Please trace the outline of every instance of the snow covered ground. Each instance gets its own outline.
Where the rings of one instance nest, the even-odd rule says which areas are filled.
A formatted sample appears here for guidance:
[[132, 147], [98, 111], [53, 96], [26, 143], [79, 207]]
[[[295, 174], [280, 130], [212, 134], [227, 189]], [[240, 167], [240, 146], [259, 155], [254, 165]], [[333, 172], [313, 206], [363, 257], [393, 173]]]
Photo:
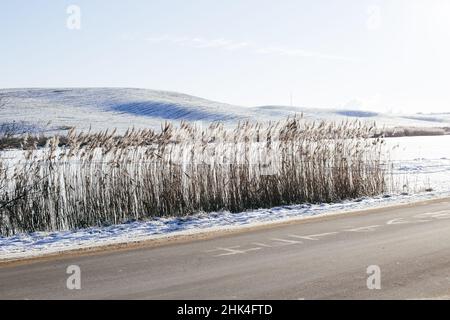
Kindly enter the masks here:
[[371, 122], [376, 121], [379, 126], [445, 127], [450, 125], [450, 114], [422, 115], [403, 115], [383, 114], [358, 110], [319, 109], [299, 107], [273, 106], [238, 106], [212, 101], [175, 92], [159, 91], [144, 89], [116, 88], [79, 88], [77, 89], [0, 89], [1, 108], [0, 117], [0, 124], [16, 122], [21, 124], [25, 127], [38, 128], [42, 131], [56, 131], [74, 126], [79, 130], [89, 130], [90, 128], [94, 131], [117, 128], [120, 133], [129, 128], [131, 123], [135, 128], [160, 128], [161, 122], [167, 120], [174, 122], [183, 121], [218, 121], [229, 123], [247, 119], [265, 121], [285, 118], [289, 115], [303, 113], [307, 119], [343, 120], [348, 118]]
[[[158, 218], [137, 222], [130, 222], [125, 224], [70, 231], [26, 234], [0, 238], [0, 259], [15, 259], [83, 248], [114, 244], [126, 243], [172, 236], [227, 229], [240, 228], [276, 222], [303, 219], [313, 216], [339, 213], [412, 202], [417, 201], [450, 196], [450, 136], [439, 136], [437, 137], [419, 137], [387, 139], [387, 150], [392, 150], [388, 156], [394, 162], [394, 178], [400, 185], [398, 192], [388, 195], [372, 198], [365, 198], [331, 204], [305, 204], [254, 210], [238, 213], [222, 212], [204, 213], [182, 218]], [[402, 189], [402, 184], [408, 184], [408, 188]]]

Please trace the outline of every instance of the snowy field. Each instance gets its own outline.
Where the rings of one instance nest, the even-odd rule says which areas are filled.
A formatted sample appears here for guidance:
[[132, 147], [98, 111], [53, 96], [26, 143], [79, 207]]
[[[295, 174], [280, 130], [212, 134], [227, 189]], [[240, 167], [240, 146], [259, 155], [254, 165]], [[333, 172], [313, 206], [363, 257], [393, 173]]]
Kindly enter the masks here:
[[204, 232], [239, 228], [284, 221], [303, 219], [313, 216], [340, 213], [399, 204], [442, 197], [450, 196], [450, 136], [439, 136], [437, 137], [419, 137], [387, 139], [387, 150], [392, 150], [385, 156], [393, 161], [394, 165], [393, 177], [399, 186], [398, 192], [374, 198], [365, 198], [333, 204], [308, 204], [287, 206], [265, 209], [253, 210], [239, 213], [219, 212], [207, 214], [203, 213], [183, 218], [157, 218], [139, 222], [132, 222], [119, 225], [70, 231], [26, 234], [0, 238], [0, 259], [15, 259], [90, 247], [133, 242], [166, 237]]

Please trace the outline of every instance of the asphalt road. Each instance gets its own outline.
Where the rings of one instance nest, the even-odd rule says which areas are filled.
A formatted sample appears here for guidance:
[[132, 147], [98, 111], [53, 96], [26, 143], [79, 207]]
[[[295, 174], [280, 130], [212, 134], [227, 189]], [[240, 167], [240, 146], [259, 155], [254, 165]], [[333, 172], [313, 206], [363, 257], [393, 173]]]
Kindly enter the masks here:
[[[68, 257], [24, 264], [0, 267], [0, 299], [7, 299], [242, 299], [395, 299], [450, 298], [450, 200], [433, 202], [380, 210], [334, 216], [214, 238], [164, 246], [103, 253], [88, 256]], [[66, 283], [69, 276], [66, 272], [69, 265], [78, 265], [81, 271], [81, 290], [68, 290]], [[367, 285], [368, 277], [377, 275], [379, 266], [381, 289], [369, 289]], [[377, 287], [376, 280], [369, 282]]]

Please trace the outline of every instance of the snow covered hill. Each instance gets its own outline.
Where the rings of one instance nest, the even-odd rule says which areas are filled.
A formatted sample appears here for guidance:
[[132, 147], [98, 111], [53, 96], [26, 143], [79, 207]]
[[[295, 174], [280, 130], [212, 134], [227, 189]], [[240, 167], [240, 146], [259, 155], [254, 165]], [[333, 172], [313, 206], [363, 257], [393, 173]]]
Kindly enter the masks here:
[[187, 95], [171, 92], [140, 89], [112, 88], [79, 88], [75, 89], [6, 89], [0, 90], [0, 95], [3, 101], [3, 107], [0, 111], [0, 123], [8, 123], [13, 121], [36, 125], [43, 129], [53, 129], [73, 127], [83, 130], [89, 129], [98, 130], [116, 128], [123, 130], [133, 126], [137, 128], [148, 127], [160, 127], [161, 122], [167, 121], [234, 121], [246, 118], [240, 108]]
[[121, 132], [130, 127], [143, 128], [159, 128], [163, 121], [202, 121], [206, 122], [219, 121], [230, 124], [242, 120], [276, 120], [290, 115], [304, 113], [305, 118], [342, 120], [348, 118], [353, 119], [358, 118], [365, 121], [376, 121], [379, 125], [394, 126], [442, 127], [450, 126], [450, 114], [424, 115], [393, 115], [355, 110], [320, 109], [278, 106], [245, 107], [216, 102], [180, 93], [145, 89], [115, 88], [60, 88], [56, 89], [0, 89], [0, 124], [17, 123], [32, 131], [57, 131], [75, 127], [79, 130], [102, 130], [116, 128]]
[[305, 118], [316, 120], [334, 120], [357, 119], [363, 121], [376, 122], [378, 126], [395, 127], [446, 127], [450, 126], [450, 113], [436, 114], [429, 115], [423, 114], [394, 114], [378, 113], [370, 111], [342, 109], [322, 108], [308, 108], [298, 107], [276, 106], [263, 106], [261, 107], [251, 108], [259, 117], [266, 118], [279, 118], [298, 113], [303, 113]]

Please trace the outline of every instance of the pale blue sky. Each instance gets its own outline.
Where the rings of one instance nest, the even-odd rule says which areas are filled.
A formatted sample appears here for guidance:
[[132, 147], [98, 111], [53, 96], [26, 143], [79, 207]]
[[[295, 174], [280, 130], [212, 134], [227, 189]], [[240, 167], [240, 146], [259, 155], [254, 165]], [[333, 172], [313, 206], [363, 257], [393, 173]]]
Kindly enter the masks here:
[[[294, 105], [313, 107], [359, 108], [380, 111], [430, 112], [450, 111], [450, 1], [442, 0], [318, 0], [314, 1], [286, 0], [277, 1], [257, 0], [172, 0], [156, 1], [146, 0], [116, 1], [96, 0], [50, 1], [0, 0], [0, 87], [136, 87], [176, 91], [239, 105], [250, 106], [274, 104], [289, 105], [291, 91]], [[66, 25], [68, 15], [66, 11], [69, 5], [78, 5], [81, 10], [81, 30], [69, 30]]]

